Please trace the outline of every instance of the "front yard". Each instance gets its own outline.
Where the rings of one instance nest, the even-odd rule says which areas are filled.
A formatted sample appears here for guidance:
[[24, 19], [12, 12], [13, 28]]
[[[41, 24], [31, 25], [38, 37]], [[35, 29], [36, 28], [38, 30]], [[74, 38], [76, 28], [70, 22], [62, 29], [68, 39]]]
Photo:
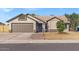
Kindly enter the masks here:
[[71, 32], [60, 34], [57, 32], [47, 32], [43, 33], [39, 33], [35, 34], [32, 35], [32, 39], [42, 39], [55, 40], [79, 40], [79, 32]]

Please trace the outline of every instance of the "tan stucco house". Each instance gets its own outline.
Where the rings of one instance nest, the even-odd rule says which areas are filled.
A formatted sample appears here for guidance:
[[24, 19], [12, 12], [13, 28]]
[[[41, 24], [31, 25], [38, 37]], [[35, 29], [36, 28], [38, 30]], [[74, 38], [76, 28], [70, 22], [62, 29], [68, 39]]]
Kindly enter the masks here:
[[9, 26], [9, 30], [11, 30], [13, 32], [36, 32], [49, 31], [56, 31], [57, 30], [56, 25], [57, 21], [63, 20], [66, 25], [66, 29], [64, 30], [69, 31], [69, 23], [68, 19], [64, 16], [41, 16], [37, 15], [25, 14], [21, 14], [17, 16], [12, 18], [13, 19], [11, 19], [7, 21], [7, 25]]

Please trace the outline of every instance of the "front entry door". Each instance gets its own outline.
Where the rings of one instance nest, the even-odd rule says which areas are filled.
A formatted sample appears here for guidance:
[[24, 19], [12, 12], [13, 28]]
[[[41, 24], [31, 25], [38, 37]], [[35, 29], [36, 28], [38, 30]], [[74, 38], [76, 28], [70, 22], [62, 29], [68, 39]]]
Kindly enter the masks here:
[[36, 32], [42, 32], [42, 23], [36, 23]]

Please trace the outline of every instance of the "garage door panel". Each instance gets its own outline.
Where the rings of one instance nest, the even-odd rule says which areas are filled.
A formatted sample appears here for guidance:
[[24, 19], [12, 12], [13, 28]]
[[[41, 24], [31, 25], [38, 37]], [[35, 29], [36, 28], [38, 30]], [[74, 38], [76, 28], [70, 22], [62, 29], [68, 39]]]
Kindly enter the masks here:
[[14, 23], [16, 24], [12, 24], [12, 32], [33, 32], [33, 24], [31, 23]]

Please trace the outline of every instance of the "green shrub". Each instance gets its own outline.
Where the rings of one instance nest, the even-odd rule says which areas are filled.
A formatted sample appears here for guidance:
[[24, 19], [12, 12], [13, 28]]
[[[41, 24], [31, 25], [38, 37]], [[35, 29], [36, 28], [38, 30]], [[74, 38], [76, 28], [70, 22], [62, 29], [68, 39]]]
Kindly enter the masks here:
[[56, 25], [57, 27], [57, 31], [59, 32], [63, 32], [65, 28], [65, 23], [62, 21], [58, 21]]

